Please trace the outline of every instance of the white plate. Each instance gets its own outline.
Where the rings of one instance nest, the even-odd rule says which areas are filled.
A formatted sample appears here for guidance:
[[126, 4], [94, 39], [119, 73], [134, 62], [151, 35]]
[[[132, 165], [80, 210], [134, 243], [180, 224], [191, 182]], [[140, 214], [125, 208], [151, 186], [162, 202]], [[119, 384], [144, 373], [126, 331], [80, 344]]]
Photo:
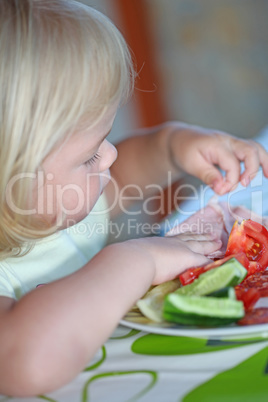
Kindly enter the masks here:
[[198, 338], [207, 338], [214, 339], [227, 338], [238, 339], [261, 338], [268, 339], [268, 324], [250, 325], [246, 326], [230, 325], [225, 327], [209, 328], [197, 328], [185, 326], [181, 326], [171, 323], [166, 322], [160, 323], [155, 323], [147, 319], [141, 314], [141, 313], [134, 311], [136, 312], [129, 312], [120, 322], [120, 324], [126, 327], [150, 333], [163, 335], [176, 336], [182, 336]]

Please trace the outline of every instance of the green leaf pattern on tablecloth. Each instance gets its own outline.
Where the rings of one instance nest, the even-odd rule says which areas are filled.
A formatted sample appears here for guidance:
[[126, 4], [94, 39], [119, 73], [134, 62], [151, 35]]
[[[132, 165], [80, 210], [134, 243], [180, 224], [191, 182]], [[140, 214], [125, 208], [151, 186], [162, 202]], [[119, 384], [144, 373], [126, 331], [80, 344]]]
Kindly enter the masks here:
[[[249, 342], [243, 341], [220, 341], [222, 340], [213, 341], [204, 339], [185, 337], [169, 336], [169, 337], [162, 335], [148, 334], [134, 341], [132, 345], [132, 350], [134, 353], [148, 355], [163, 355], [167, 356], [182, 355], [190, 355], [200, 353], [208, 353], [233, 348], [244, 346], [245, 344], [249, 344]], [[259, 342], [261, 340], [255, 340], [251, 343]]]
[[102, 355], [100, 359], [98, 361], [91, 365], [85, 368], [84, 371], [89, 371], [93, 370], [97, 368], [105, 361], [106, 357], [106, 351], [105, 346], [102, 346], [101, 351], [102, 351]]
[[121, 339], [125, 339], [133, 336], [139, 333], [141, 331], [133, 329], [130, 332], [124, 335], [118, 336], [113, 336], [109, 339], [117, 340]]
[[145, 394], [153, 387], [157, 380], [157, 374], [155, 371], [145, 370], [137, 370], [133, 371], [111, 372], [107, 372], [99, 374], [98, 374], [89, 379], [85, 385], [83, 392], [82, 402], [88, 402], [91, 400], [88, 391], [89, 391], [89, 387], [94, 381], [108, 377], [124, 376], [130, 375], [145, 374], [150, 376], [151, 380], [148, 386], [147, 386], [142, 390], [134, 395], [134, 396], [130, 398], [125, 402], [129, 402], [136, 401]]
[[13, 401], [11, 402], [18, 401], [28, 402], [33, 401], [39, 401], [41, 400], [49, 402], [58, 402], [58, 401], [47, 396], [43, 395], [39, 395], [34, 398], [16, 398], [8, 397], [0, 398], [0, 402], [2, 402]]
[[236, 402], [240, 401], [247, 402], [267, 402], [268, 398], [268, 347], [266, 347], [260, 351], [235, 367], [217, 375], [209, 381], [190, 392], [183, 400], [183, 402], [194, 402], [198, 401], [215, 402]]
[[39, 399], [49, 402], [58, 402], [56, 400], [46, 396], [42, 395], [38, 397], [40, 398]]

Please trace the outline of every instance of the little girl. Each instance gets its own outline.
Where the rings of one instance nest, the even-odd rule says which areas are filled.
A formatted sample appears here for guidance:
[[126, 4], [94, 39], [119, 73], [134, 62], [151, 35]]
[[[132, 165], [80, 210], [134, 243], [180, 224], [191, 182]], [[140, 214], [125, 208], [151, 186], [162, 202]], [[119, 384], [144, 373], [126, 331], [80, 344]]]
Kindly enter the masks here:
[[[110, 20], [98, 12], [73, 0], [1, 0], [0, 5], [0, 164], [1, 168], [0, 231], [0, 393], [15, 396], [30, 396], [52, 391], [71, 380], [82, 370], [113, 331], [122, 317], [151, 286], [172, 279], [187, 267], [208, 262], [206, 255], [220, 248], [221, 244], [213, 239], [213, 234], [188, 234], [168, 238], [150, 237], [130, 240], [105, 247], [107, 232], [99, 230], [92, 234], [92, 227], [105, 228], [109, 214], [119, 213], [134, 197], [136, 188], [147, 198], [154, 188], [167, 185], [168, 171], [174, 181], [186, 173], [197, 176], [221, 195], [229, 191], [240, 181], [246, 186], [262, 164], [264, 174], [268, 177], [268, 156], [262, 147], [254, 142], [241, 140], [226, 134], [175, 122], [166, 123], [123, 141], [118, 147], [118, 159], [116, 149], [106, 138], [110, 131], [118, 108], [129, 96], [133, 88], [135, 75], [125, 41]], [[245, 163], [244, 173], [240, 172], [240, 161]], [[224, 178], [216, 166], [227, 172]]]

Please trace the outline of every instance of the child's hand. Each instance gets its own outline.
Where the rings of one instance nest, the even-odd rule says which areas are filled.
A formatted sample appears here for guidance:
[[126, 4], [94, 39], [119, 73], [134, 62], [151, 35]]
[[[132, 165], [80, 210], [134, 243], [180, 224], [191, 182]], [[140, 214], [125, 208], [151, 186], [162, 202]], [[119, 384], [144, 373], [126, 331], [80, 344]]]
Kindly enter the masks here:
[[190, 267], [203, 265], [212, 261], [205, 256], [212, 253], [220, 248], [222, 244], [220, 240], [215, 240], [213, 234], [205, 234], [183, 233], [175, 236], [144, 238], [130, 241], [137, 244], [139, 252], [142, 251], [149, 255], [149, 257], [153, 260], [155, 268], [155, 276], [152, 284], [156, 285], [173, 279], [186, 269]]
[[[200, 179], [220, 195], [224, 194], [234, 189], [239, 182], [246, 187], [254, 177], [261, 165], [263, 169], [264, 175], [268, 178], [268, 154], [261, 145], [251, 140], [240, 139], [219, 131], [208, 130], [195, 126], [181, 125], [178, 123], [172, 123], [173, 130], [170, 134], [169, 148], [172, 161], [176, 167]], [[241, 175], [240, 162], [244, 162], [245, 169]], [[224, 178], [217, 167], [225, 171], [226, 175]]]

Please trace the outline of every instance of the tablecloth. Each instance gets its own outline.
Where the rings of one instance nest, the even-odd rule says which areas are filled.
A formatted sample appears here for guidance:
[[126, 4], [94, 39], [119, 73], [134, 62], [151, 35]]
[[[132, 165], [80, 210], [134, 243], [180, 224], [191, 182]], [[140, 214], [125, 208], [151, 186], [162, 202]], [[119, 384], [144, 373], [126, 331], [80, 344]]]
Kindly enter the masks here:
[[253, 336], [247, 339], [203, 339], [178, 336], [168, 336], [148, 333], [119, 326], [109, 340], [104, 344], [88, 367], [75, 378], [71, 383], [52, 393], [34, 398], [0, 398], [1, 402], [7, 401], [20, 402], [39, 402], [43, 400], [53, 402], [128, 402], [132, 401], [151, 402], [240, 402], [268, 402], [268, 333], [263, 336]]

